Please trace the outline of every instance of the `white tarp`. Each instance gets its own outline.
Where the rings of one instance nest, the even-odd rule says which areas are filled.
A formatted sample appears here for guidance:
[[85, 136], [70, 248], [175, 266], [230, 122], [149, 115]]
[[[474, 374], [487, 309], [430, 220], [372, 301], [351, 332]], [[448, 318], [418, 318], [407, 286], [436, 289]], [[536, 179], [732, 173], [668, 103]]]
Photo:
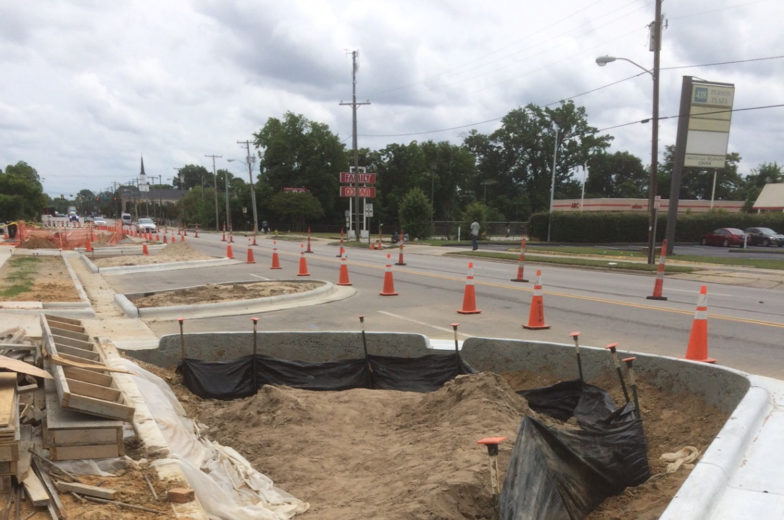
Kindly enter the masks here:
[[133, 373], [133, 379], [169, 445], [172, 455], [180, 465], [191, 487], [211, 519], [228, 520], [288, 520], [298, 513], [306, 512], [309, 505], [273, 485], [272, 480], [254, 469], [247, 460], [233, 449], [204, 438], [197, 424], [185, 416], [185, 412], [174, 394], [163, 380], [126, 359], [117, 359], [117, 365]]

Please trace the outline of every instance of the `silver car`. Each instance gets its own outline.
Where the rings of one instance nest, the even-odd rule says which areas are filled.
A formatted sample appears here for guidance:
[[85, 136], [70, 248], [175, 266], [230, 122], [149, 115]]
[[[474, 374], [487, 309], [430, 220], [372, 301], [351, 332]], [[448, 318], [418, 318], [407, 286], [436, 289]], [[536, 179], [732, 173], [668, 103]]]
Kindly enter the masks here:
[[139, 218], [136, 223], [136, 230], [140, 232], [149, 232], [154, 233], [157, 231], [157, 227], [152, 218]]

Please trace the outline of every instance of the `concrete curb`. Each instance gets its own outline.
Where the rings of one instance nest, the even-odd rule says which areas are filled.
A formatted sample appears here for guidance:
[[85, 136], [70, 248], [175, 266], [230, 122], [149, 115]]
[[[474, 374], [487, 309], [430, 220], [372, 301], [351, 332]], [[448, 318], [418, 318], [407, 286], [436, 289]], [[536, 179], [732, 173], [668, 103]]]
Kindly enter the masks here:
[[80, 256], [83, 261], [91, 273], [95, 274], [99, 272], [99, 268], [84, 254], [80, 253]]
[[172, 270], [201, 267], [214, 267], [236, 263], [239, 261], [233, 259], [222, 258], [224, 259], [217, 259], [190, 261], [174, 262], [129, 266], [125, 266], [98, 268], [100, 273], [107, 275], [116, 275], [138, 273], [143, 272]]
[[[115, 301], [125, 315], [132, 318], [137, 317], [149, 320], [158, 320], [185, 317], [189, 318], [212, 317], [262, 312], [271, 308], [278, 309], [285, 308], [295, 305], [308, 305], [308, 300], [312, 300], [310, 304], [324, 303], [346, 298], [356, 293], [354, 288], [337, 286], [333, 283], [319, 280], [313, 280], [323, 282], [322, 286], [307, 292], [225, 302], [190, 305], [178, 305], [162, 307], [137, 308], [129, 298], [136, 295], [115, 294]], [[278, 280], [282, 282], [303, 280]]]

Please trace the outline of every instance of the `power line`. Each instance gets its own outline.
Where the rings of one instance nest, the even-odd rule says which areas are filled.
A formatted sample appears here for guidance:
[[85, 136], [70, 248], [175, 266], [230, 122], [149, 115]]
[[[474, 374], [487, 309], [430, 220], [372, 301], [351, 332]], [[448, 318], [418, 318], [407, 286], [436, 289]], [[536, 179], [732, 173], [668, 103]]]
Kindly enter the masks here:
[[[478, 122], [446, 128], [412, 132], [393, 134], [361, 134], [362, 137], [409, 137], [413, 136], [440, 133], [467, 128], [501, 120], [504, 116], [497, 117]], [[667, 67], [662, 67], [661, 70], [670, 70], [716, 66], [754, 62], [778, 59], [784, 59], [784, 55], [773, 56], [702, 64], [686, 65]], [[609, 87], [638, 77], [647, 73], [642, 72], [600, 86], [544, 105], [545, 107], [554, 105], [605, 89]], [[625, 126], [637, 123], [637, 121], [626, 123], [618, 126]], [[771, 109], [779, 105], [770, 105]], [[647, 123], [650, 119], [641, 121]], [[617, 127], [608, 127], [609, 130]]]

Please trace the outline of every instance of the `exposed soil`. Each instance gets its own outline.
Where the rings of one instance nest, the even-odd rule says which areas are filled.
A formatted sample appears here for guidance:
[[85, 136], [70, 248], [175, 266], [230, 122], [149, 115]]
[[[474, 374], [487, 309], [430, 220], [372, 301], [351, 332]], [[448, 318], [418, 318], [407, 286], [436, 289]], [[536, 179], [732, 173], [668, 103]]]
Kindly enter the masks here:
[[208, 260], [214, 258], [199, 252], [194, 249], [186, 242], [171, 243], [159, 250], [152, 250], [149, 255], [143, 255], [143, 245], [138, 243], [138, 254], [106, 257], [101, 257], [91, 258], [92, 262], [99, 267], [109, 267], [141, 265], [197, 260]]
[[[509, 439], [500, 446], [499, 466], [503, 480], [522, 413], [535, 415], [513, 390], [546, 386], [559, 380], [550, 374], [521, 371], [500, 376], [487, 373], [456, 378], [437, 392], [427, 394], [359, 389], [340, 392], [314, 392], [286, 387], [265, 386], [253, 397], [232, 401], [201, 399], [189, 393], [177, 374], [144, 364], [169, 382], [191, 417], [209, 426], [211, 438], [234, 448], [250, 460], [254, 467], [274, 480], [277, 486], [312, 505], [309, 511], [294, 518], [327, 520], [378, 519], [492, 519], [492, 506], [486, 450], [475, 442], [485, 436], [505, 436]], [[688, 466], [668, 475], [660, 455], [694, 445], [702, 454], [726, 420], [727, 414], [712, 408], [692, 394], [671, 394], [638, 377], [639, 390], [652, 477], [649, 481], [605, 501], [589, 518], [593, 520], [658, 518], [689, 473]], [[120, 477], [88, 479], [84, 481], [124, 491], [119, 500], [165, 511], [167, 506], [153, 499], [140, 470], [132, 469]], [[61, 497], [74, 518], [123, 520], [166, 517], [108, 505], [83, 503], [69, 494]], [[195, 258], [187, 244], [172, 244], [155, 257], [123, 257], [137, 264], [160, 256], [171, 247], [167, 261]], [[623, 398], [614, 373], [590, 382], [609, 390], [618, 404]], [[167, 485], [154, 480], [154, 472], [148, 473], [160, 495]], [[45, 261], [54, 260], [65, 270], [61, 257], [35, 257]], [[226, 290], [220, 286], [207, 287], [215, 294]], [[46, 518], [45, 512], [31, 518]]]
[[154, 294], [131, 298], [132, 302], [139, 308], [206, 303], [241, 300], [300, 293], [313, 290], [323, 285], [323, 282], [275, 281], [265, 281], [261, 282], [224, 284], [209, 284], [198, 287], [159, 292]]
[[[545, 386], [559, 381], [551, 375], [521, 371], [500, 376], [488, 373], [459, 377], [431, 394], [359, 389], [337, 392], [316, 392], [285, 387], [264, 386], [255, 396], [233, 401], [202, 399], [189, 393], [176, 374], [160, 369], [153, 369], [168, 381], [190, 415], [210, 427], [208, 436], [239, 451], [260, 471], [274, 480], [277, 486], [310, 503], [310, 510], [295, 518], [327, 520], [382, 518], [390, 520], [416, 518], [439, 519], [492, 519], [492, 506], [486, 450], [475, 441], [488, 436], [504, 436], [509, 439], [500, 446], [499, 466], [503, 480], [522, 413], [536, 415], [514, 390]], [[666, 463], [658, 457], [691, 445], [703, 453], [729, 416], [711, 407], [692, 394], [669, 394], [642, 379], [638, 384], [652, 476], [651, 480], [605, 501], [588, 519], [597, 520], [658, 518], [691, 470], [685, 466], [670, 474], [665, 473]], [[615, 374], [610, 373], [592, 383], [608, 389], [617, 403], [624, 402]]]
[[0, 268], [0, 301], [10, 301], [71, 302], [79, 302], [80, 298], [61, 256], [37, 256], [15, 255], [8, 259]]

